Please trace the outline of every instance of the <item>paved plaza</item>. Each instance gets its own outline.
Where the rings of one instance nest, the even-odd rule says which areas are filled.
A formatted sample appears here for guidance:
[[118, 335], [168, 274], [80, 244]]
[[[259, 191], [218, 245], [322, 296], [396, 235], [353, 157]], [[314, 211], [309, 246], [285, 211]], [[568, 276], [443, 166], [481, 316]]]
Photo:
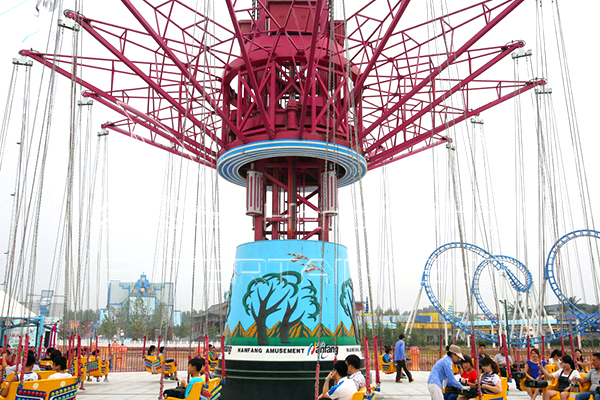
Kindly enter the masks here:
[[[120, 372], [109, 374], [109, 382], [100, 381], [86, 382], [86, 390], [79, 392], [77, 397], [81, 400], [124, 400], [157, 400], [159, 392], [159, 376], [143, 372]], [[409, 384], [406, 379], [401, 383], [394, 383], [394, 375], [382, 375], [381, 392], [377, 398], [384, 399], [429, 399], [426, 382], [429, 372], [418, 372], [413, 372], [415, 381]], [[511, 383], [509, 391], [509, 397], [516, 400], [529, 398], [526, 393], [516, 390], [514, 383]], [[165, 380], [165, 389], [175, 387], [176, 381]], [[225, 400], [244, 400], [242, 399], [221, 399]]]

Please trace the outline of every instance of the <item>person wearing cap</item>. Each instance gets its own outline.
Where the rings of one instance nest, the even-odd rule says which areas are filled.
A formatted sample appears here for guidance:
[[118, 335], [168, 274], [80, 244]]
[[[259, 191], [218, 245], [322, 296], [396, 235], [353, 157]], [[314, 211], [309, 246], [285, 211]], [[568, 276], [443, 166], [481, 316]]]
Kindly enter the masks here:
[[457, 381], [452, 370], [452, 364], [464, 360], [464, 358], [459, 347], [455, 345], [449, 345], [446, 356], [436, 362], [431, 371], [427, 383], [429, 392], [432, 400], [444, 400], [443, 393], [444, 380], [446, 380], [446, 385], [455, 387], [460, 389], [464, 388], [462, 384]]

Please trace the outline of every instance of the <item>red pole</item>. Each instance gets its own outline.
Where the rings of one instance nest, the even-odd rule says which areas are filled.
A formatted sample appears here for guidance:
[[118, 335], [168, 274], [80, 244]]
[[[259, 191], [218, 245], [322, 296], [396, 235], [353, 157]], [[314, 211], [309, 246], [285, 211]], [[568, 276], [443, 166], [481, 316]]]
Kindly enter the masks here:
[[38, 348], [37, 356], [37, 360], [38, 362], [41, 358], [41, 354], [43, 342], [43, 333], [40, 337], [40, 340]]
[[[471, 333], [471, 349], [472, 359], [474, 362], [474, 367], [477, 374], [478, 379], [479, 377], [479, 358], [476, 353], [477, 349], [476, 350], [475, 335]], [[478, 395], [480, 399], [481, 397], [481, 386], [479, 383], [478, 388]], [[479, 381], [479, 379], [476, 380]]]
[[579, 337], [577, 336], [573, 339], [575, 339], [575, 346], [576, 348], [580, 348]]
[[70, 368], [72, 360], [72, 341], [75, 339], [71, 336], [69, 336], [68, 347], [68, 362], [69, 368]]
[[19, 354], [21, 353], [22, 347], [22, 336], [19, 336], [19, 344], [17, 349], [17, 353], [12, 355], [12, 360], [13, 364], [17, 364], [19, 361]]
[[225, 358], [225, 337], [223, 334], [221, 337], [221, 357], [222, 355], [221, 362], [221, 371], [222, 379], [223, 381], [226, 377]]
[[[160, 387], [158, 399], [158, 400], [162, 400], [163, 396], [164, 382], [164, 368], [165, 370], [164, 356], [160, 359], [161, 363], [161, 368]], [[160, 353], [161, 335], [159, 335], [157, 349], [160, 355]]]
[[573, 334], [569, 334], [569, 339], [571, 350], [573, 360], [576, 362], [576, 358], [575, 353], [574, 343], [572, 335]]
[[25, 334], [25, 339], [24, 350], [22, 360], [21, 370], [19, 382], [23, 382], [24, 372], [24, 371], [26, 367], [27, 360], [29, 348], [29, 336]]
[[146, 354], [146, 341], [147, 337], [145, 336], [144, 335], [143, 349], [143, 353], [142, 357], [145, 358]]
[[204, 340], [204, 350], [205, 366], [206, 382], [210, 381], [210, 376], [209, 371], [210, 373], [209, 364], [209, 336], [205, 333]]
[[76, 353], [74, 359], [77, 363], [77, 375], [81, 381], [80, 390], [85, 390], [84, 385], [84, 381], [81, 377], [82, 364], [81, 347], [81, 336], [77, 334], [77, 344]]
[[545, 338], [542, 334], [541, 339], [541, 352], [542, 360], [545, 359]]
[[380, 384], [380, 372], [378, 354], [378, 337], [376, 336], [373, 341], [374, 343], [374, 355], [376, 374], [376, 384]]
[[530, 338], [529, 334], [527, 337], [527, 360], [530, 361], [531, 357], [530, 339]]
[[364, 339], [364, 351], [366, 379], [366, 387], [367, 393], [371, 393], [370, 376], [370, 364], [369, 349], [369, 345], [367, 336], [365, 336]]
[[[2, 354], [6, 353], [7, 346], [7, 342], [8, 340], [7, 335], [4, 335], [3, 349], [3, 353]], [[3, 372], [5, 371], [0, 371], [0, 385], [3, 381], [4, 374]]]
[[503, 332], [502, 337], [502, 346], [505, 350], [506, 354], [505, 359], [506, 357], [507, 373], [508, 378], [512, 379], [511, 368], [510, 364], [508, 348], [507, 347], [506, 336]]
[[454, 341], [454, 345], [457, 345], [457, 338], [455, 335], [454, 339], [453, 343]]

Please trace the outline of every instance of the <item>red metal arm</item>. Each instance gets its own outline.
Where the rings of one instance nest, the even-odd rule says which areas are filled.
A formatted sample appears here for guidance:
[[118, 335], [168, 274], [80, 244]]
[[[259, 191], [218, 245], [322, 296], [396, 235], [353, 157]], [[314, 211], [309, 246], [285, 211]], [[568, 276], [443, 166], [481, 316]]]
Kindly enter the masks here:
[[467, 111], [462, 115], [446, 123], [441, 124], [426, 133], [416, 136], [409, 140], [397, 146], [376, 155], [373, 160], [369, 160], [369, 170], [388, 164], [403, 157], [392, 158], [393, 156], [414, 146], [423, 141], [428, 139], [437, 134], [457, 124], [494, 106], [512, 98], [537, 86], [546, 84], [546, 80], [536, 80], [528, 83], [527, 85], [482, 106], [476, 109]]
[[66, 11], [65, 14], [68, 18], [72, 18], [100, 43], [130, 69], [140, 78], [153, 90], [159, 94], [176, 109], [182, 116], [186, 116], [189, 120], [201, 129], [203, 129], [209, 137], [221, 146], [224, 145], [223, 141], [219, 138], [206, 126], [187, 110], [158, 84], [155, 82], [146, 74], [133, 62], [125, 56], [123, 52], [114, 47], [111, 43], [93, 28], [83, 16], [72, 11]]
[[245, 137], [229, 119], [229, 117], [225, 115], [221, 107], [219, 107], [215, 100], [209, 95], [191, 72], [179, 59], [171, 48], [167, 46], [165, 39], [158, 34], [150, 25], [137, 9], [131, 2], [130, 0], [122, 0], [123, 3], [130, 11], [138, 21], [161, 48], [187, 79], [191, 82], [195, 89], [199, 91], [211, 107], [219, 116], [222, 120], [241, 141], [245, 144]]
[[[409, 92], [403, 95], [399, 101], [385, 111], [381, 116], [362, 132], [358, 139], [364, 139], [367, 134], [380, 125], [389, 117], [396, 112], [410, 99], [427, 85], [431, 83], [437, 76], [451, 65], [472, 46], [495, 26], [514, 10], [518, 6], [525, 0], [514, 0], [511, 4], [500, 12], [496, 17], [491, 20], [486, 22], [486, 25], [455, 52], [452, 52], [444, 62], [432, 70], [430, 74], [418, 84], [413, 87]], [[389, 133], [377, 140], [364, 151], [367, 153], [380, 145], [394, 135]]]

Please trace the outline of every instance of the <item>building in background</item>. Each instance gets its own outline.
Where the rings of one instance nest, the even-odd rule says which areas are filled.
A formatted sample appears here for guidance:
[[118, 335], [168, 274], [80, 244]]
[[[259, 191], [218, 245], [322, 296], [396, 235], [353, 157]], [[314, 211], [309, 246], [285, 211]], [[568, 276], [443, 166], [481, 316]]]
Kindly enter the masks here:
[[181, 311], [174, 309], [174, 284], [170, 282], [164, 283], [153, 283], [148, 280], [146, 275], [142, 274], [136, 282], [122, 282], [118, 280], [111, 280], [109, 284], [107, 308], [101, 310], [99, 321], [100, 323], [113, 312], [117, 313], [124, 310], [124, 306], [128, 308], [130, 312], [137, 312], [141, 309], [148, 318], [152, 318], [157, 311], [161, 309], [165, 315], [169, 316], [173, 326], [177, 326], [181, 325]]

